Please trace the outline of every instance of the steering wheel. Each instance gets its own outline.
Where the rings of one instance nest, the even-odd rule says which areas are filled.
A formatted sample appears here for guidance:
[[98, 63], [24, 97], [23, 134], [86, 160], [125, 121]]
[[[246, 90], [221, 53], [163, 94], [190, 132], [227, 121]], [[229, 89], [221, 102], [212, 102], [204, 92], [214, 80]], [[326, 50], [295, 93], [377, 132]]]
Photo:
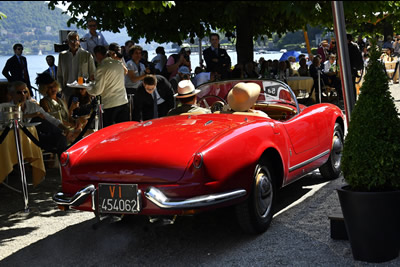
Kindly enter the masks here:
[[[227, 105], [227, 102], [222, 98], [216, 95], [208, 95], [199, 99], [198, 102], [200, 107], [207, 108], [214, 112], [218, 110], [221, 111], [224, 105]], [[214, 103], [210, 106], [208, 103], [207, 99], [211, 99], [214, 98], [214, 101], [211, 102]]]

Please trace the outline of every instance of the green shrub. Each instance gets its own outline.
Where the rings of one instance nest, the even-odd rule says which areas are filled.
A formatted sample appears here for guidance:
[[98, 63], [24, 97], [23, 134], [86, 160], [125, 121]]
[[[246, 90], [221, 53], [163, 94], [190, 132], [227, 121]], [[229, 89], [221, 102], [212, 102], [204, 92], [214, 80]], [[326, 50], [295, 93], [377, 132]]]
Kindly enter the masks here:
[[[394, 100], [389, 91], [388, 79], [382, 63], [378, 61], [380, 54], [376, 48], [372, 53], [363, 84], [361, 89], [361, 93], [352, 113], [347, 136], [345, 138], [342, 162], [342, 167], [344, 178], [353, 190], [362, 191], [384, 191], [400, 189], [400, 122], [394, 102]], [[375, 43], [370, 47], [376, 47]]]

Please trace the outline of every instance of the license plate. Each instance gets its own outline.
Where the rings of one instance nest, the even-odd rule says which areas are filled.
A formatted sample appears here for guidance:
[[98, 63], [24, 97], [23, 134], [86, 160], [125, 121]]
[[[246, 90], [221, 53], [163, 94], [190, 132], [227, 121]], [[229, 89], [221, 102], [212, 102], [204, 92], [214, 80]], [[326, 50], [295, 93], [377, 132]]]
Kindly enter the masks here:
[[109, 184], [101, 183], [98, 187], [98, 205], [100, 213], [116, 213], [120, 214], [133, 213], [138, 213], [140, 210], [137, 184]]

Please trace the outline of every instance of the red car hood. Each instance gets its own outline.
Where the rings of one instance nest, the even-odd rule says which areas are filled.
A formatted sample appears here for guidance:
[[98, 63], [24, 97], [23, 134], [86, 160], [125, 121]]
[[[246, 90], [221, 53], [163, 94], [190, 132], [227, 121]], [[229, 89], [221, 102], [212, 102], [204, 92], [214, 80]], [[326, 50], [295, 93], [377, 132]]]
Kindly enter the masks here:
[[235, 116], [211, 115], [172, 116], [136, 124], [126, 123], [109, 127], [97, 132], [81, 141], [70, 149], [70, 167], [65, 167], [69, 174], [74, 176], [81, 180], [98, 181], [100, 177], [102, 182], [172, 183], [178, 181], [183, 175], [194, 154], [204, 145], [220, 134], [245, 122], [241, 116]]

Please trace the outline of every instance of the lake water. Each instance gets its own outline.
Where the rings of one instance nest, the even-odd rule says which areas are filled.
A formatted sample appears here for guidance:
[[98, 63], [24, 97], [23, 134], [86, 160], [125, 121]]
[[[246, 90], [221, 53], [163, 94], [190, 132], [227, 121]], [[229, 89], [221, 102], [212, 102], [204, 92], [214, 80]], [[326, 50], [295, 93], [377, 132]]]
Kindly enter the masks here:
[[[28, 69], [32, 86], [37, 88], [35, 81], [37, 74], [45, 71], [48, 67], [45, 57], [49, 54], [45, 54], [43, 55], [24, 55], [27, 59]], [[277, 59], [279, 60], [282, 54], [282, 53], [275, 51], [270, 51], [266, 53], [254, 53], [254, 60], [257, 61], [263, 56], [266, 60], [273, 59], [271, 60]], [[192, 71], [194, 71], [195, 67], [199, 66], [199, 53], [191, 53], [191, 59]], [[237, 64], [237, 55], [236, 51], [229, 51], [228, 53], [231, 58], [232, 65]], [[7, 60], [12, 56], [0, 56], [0, 68], [2, 72]], [[149, 57], [150, 61], [156, 54], [154, 50], [148, 51]], [[58, 65], [58, 53], [54, 53], [56, 54], [51, 54], [54, 56], [56, 61], [55, 64]], [[5, 79], [5, 78], [0, 71], [0, 79]], [[166, 54], [167, 57], [172, 54]]]

